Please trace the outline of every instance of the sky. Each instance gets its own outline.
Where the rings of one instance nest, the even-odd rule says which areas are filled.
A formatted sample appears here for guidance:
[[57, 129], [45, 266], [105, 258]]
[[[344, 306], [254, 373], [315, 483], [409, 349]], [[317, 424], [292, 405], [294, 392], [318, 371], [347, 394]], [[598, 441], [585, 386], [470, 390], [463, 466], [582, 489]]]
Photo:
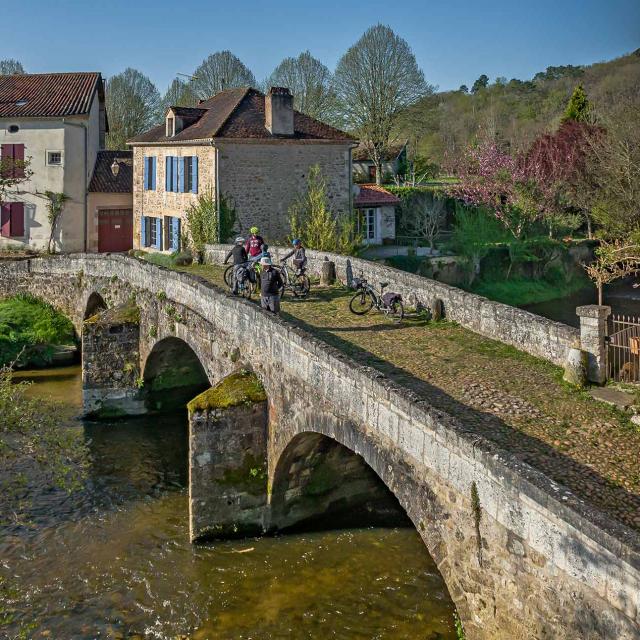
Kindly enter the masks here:
[[462, 84], [470, 85], [480, 75], [527, 79], [550, 65], [585, 64], [611, 59], [640, 48], [640, 0], [491, 0], [401, 0], [369, 1], [243, 0], [234, 2], [179, 0], [0, 0], [3, 28], [0, 44], [0, 58], [18, 58], [28, 72], [79, 71], [99, 71], [107, 78], [130, 66], [144, 72], [163, 93], [177, 73], [191, 73], [211, 53], [228, 48], [253, 71], [258, 80], [265, 79], [284, 57], [295, 56], [307, 49], [333, 70], [341, 55], [371, 26], [384, 22], [409, 43], [427, 80], [441, 90], [456, 89]]

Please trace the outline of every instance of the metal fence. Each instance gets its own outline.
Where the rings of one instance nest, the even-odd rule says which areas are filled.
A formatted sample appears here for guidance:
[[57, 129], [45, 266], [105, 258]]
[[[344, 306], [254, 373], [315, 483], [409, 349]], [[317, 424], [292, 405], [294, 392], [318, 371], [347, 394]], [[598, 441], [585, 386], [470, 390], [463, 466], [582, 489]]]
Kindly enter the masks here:
[[612, 315], [609, 322], [608, 374], [610, 379], [622, 382], [636, 383], [640, 382], [640, 319], [632, 316]]

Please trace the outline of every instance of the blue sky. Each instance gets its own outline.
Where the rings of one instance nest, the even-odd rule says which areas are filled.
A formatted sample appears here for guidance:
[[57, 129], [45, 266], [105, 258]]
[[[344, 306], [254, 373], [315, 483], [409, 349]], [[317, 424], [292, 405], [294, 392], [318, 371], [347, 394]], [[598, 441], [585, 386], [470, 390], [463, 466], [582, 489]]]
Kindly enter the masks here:
[[285, 0], [224, 2], [207, 0], [23, 0], [16, 2], [4, 0], [2, 10], [3, 33], [0, 46], [0, 58], [18, 58], [29, 72], [98, 70], [108, 77], [131, 65], [146, 73], [163, 92], [177, 72], [191, 73], [209, 53], [229, 48], [249, 66], [259, 80], [267, 76], [281, 59], [308, 49], [332, 69], [341, 55], [369, 26], [381, 22], [389, 25], [410, 44], [428, 80], [443, 90], [471, 84], [480, 75], [527, 78], [550, 65], [591, 63], [616, 57], [640, 47], [640, 0], [551, 0], [526, 1], [394, 0], [359, 2], [327, 0], [316, 2]]

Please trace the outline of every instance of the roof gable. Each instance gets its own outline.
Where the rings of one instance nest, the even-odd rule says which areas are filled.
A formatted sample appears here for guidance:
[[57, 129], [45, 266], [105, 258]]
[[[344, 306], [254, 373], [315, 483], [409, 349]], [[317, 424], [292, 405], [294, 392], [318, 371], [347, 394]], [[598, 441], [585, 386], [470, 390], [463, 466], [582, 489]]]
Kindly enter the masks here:
[[59, 117], [88, 114], [96, 90], [103, 96], [103, 85], [100, 73], [94, 72], [82, 73], [57, 73], [12, 75], [0, 76], [0, 117]]
[[[89, 192], [108, 193], [131, 193], [133, 186], [133, 170], [132, 151], [99, 150], [97, 157], [89, 187]], [[114, 176], [111, 167], [115, 159], [119, 166], [118, 176]]]

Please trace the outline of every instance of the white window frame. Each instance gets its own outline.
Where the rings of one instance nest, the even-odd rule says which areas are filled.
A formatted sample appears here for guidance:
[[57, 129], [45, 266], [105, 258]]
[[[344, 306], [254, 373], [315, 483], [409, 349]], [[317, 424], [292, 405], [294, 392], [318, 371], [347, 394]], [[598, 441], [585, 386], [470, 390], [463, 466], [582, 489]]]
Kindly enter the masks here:
[[166, 137], [173, 137], [175, 134], [175, 116], [168, 115], [166, 119]]
[[[46, 165], [54, 167], [64, 167], [64, 153], [62, 150], [58, 150], [54, 149], [52, 150], [46, 149]], [[50, 162], [50, 154], [60, 154], [60, 163], [54, 163]]]
[[379, 236], [380, 232], [379, 225], [379, 208], [373, 208], [369, 207], [364, 209], [363, 221], [364, 241], [368, 244], [374, 244], [380, 241]]

